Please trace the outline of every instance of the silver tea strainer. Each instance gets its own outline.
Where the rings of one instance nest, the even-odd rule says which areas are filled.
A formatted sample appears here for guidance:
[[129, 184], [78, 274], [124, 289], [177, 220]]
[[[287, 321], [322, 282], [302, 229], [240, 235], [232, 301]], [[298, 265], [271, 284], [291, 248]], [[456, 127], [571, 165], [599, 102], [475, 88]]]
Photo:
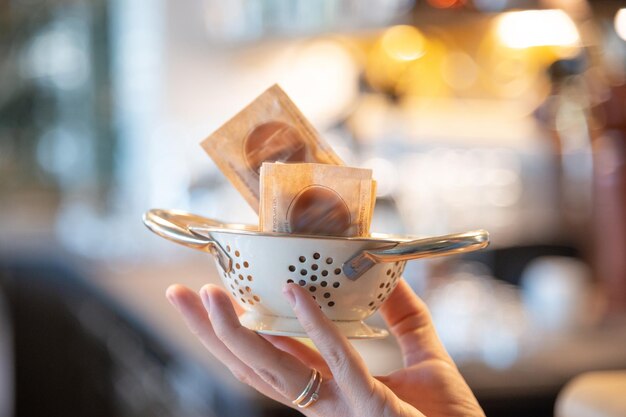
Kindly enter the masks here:
[[262, 333], [303, 337], [307, 337], [282, 294], [282, 287], [287, 283], [294, 282], [306, 288], [319, 304], [325, 314], [350, 338], [373, 338], [387, 336], [387, 331], [368, 326], [362, 321], [375, 312], [394, 289], [408, 260], [447, 255], [477, 250], [486, 247], [489, 242], [488, 233], [484, 230], [420, 239], [373, 233], [371, 237], [336, 237], [260, 232], [253, 226], [225, 223], [176, 210], [151, 209], [144, 214], [143, 221], [149, 229], [160, 236], [186, 246], [213, 254], [224, 286], [246, 311], [239, 319], [244, 326]]

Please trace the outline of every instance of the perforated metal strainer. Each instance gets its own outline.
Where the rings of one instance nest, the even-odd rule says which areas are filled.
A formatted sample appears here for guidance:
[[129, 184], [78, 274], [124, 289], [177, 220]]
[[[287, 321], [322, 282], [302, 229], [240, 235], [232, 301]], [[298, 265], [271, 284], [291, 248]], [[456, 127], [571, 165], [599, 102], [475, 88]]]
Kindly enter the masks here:
[[149, 229], [161, 236], [177, 243], [214, 254], [223, 285], [246, 311], [240, 318], [241, 324], [260, 333], [307, 337], [281, 293], [285, 283], [295, 282], [308, 290], [328, 317], [335, 322], [348, 338], [373, 338], [386, 336], [386, 331], [370, 327], [362, 321], [376, 311], [394, 289], [404, 269], [407, 260], [473, 251], [488, 246], [488, 233], [484, 230], [424, 239], [375, 234], [370, 238], [345, 238], [260, 232], [251, 226], [220, 223], [214, 220], [175, 210], [152, 209], [144, 214], [144, 222]]

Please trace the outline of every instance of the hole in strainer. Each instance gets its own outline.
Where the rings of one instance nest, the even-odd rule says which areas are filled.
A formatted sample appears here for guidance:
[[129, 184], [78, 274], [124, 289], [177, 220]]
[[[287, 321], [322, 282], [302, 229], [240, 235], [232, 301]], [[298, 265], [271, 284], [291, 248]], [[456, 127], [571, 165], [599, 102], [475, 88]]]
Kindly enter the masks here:
[[318, 259], [320, 259], [320, 254], [316, 252], [316, 253], [313, 254], [313, 258], [317, 260]]
[[249, 267], [249, 263], [246, 261], [244, 261], [243, 264], [244, 267], [247, 268]]
[[320, 284], [322, 287], [326, 287], [328, 284], [326, 281], [322, 281]]
[[299, 283], [300, 286], [304, 286], [306, 285], [306, 281], [304, 280], [300, 280]]
[[302, 256], [300, 256], [299, 259], [300, 262], [303, 263], [306, 261], [306, 257]]
[[329, 307], [332, 307], [336, 304], [332, 301], [330, 301], [328, 304]]
[[325, 262], [327, 263], [325, 264], [329, 264], [329, 265], [333, 263], [333, 259], [331, 257], [327, 257]]
[[289, 265], [288, 269], [290, 270], [288, 271], [294, 272], [296, 269], [297, 268], [293, 265]]
[[230, 252], [231, 250], [231, 249], [230, 245], [227, 245], [226, 248], [227, 252]]
[[302, 269], [300, 272], [301, 275], [304, 276], [308, 274], [306, 273], [308, 273], [306, 269]]
[[295, 282], [291, 279], [288, 279], [287, 282], [288, 283], [292, 283]]
[[334, 271], [335, 275], [339, 275], [341, 273], [341, 269], [340, 268], [336, 268]]
[[314, 271], [318, 270], [318, 268], [319, 268], [317, 264], [313, 264], [312, 266], [311, 264], [311, 269]]
[[235, 256], [238, 257], [240, 256], [240, 253], [237, 249], [235, 252]]
[[247, 278], [247, 280], [251, 282], [252, 280], [253, 282], [253, 277], [250, 275], [248, 275]]
[[328, 275], [328, 271], [327, 270], [323, 270], [321, 273], [321, 275], [325, 277], [326, 276]]
[[311, 281], [316, 281], [318, 277], [315, 275], [311, 275], [310, 278]]
[[334, 288], [338, 288], [340, 285], [340, 283], [338, 282], [334, 282], [333, 285]]
[[328, 292], [327, 292], [323, 294], [324, 298], [330, 298], [331, 294]]
[[316, 287], [315, 286], [311, 286], [309, 289], [310, 292], [314, 292], [316, 291]]
[[256, 295], [254, 295], [253, 298], [255, 301], [260, 302], [260, 298]]

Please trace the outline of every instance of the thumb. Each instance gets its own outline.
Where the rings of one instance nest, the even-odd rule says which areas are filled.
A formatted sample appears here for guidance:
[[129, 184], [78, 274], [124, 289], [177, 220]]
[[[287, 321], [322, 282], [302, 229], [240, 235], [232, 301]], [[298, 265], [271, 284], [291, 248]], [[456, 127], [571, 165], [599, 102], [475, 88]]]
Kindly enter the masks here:
[[403, 354], [405, 365], [409, 366], [431, 358], [444, 359], [452, 363], [450, 358], [439, 338], [434, 327], [430, 313], [426, 305], [412, 290], [404, 280], [400, 280], [398, 284], [385, 303], [381, 306], [380, 311], [391, 332], [397, 339]]

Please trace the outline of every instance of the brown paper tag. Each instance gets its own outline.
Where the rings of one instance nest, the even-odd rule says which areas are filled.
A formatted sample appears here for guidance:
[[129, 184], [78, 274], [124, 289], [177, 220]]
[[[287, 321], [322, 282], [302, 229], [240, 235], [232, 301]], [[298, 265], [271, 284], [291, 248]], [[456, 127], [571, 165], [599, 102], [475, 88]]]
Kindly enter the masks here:
[[328, 144], [323, 141], [320, 136], [278, 85], [274, 85], [203, 141], [201, 145], [228, 179], [243, 196], [255, 211], [259, 212], [260, 191], [259, 186], [259, 172], [263, 162], [312, 162], [326, 164], [343, 165], [343, 163]]
[[368, 236], [373, 208], [375, 185], [371, 178], [372, 170], [341, 166], [307, 163], [290, 164], [274, 163], [263, 163], [261, 170], [260, 230], [264, 231], [303, 234], [339, 236]]

